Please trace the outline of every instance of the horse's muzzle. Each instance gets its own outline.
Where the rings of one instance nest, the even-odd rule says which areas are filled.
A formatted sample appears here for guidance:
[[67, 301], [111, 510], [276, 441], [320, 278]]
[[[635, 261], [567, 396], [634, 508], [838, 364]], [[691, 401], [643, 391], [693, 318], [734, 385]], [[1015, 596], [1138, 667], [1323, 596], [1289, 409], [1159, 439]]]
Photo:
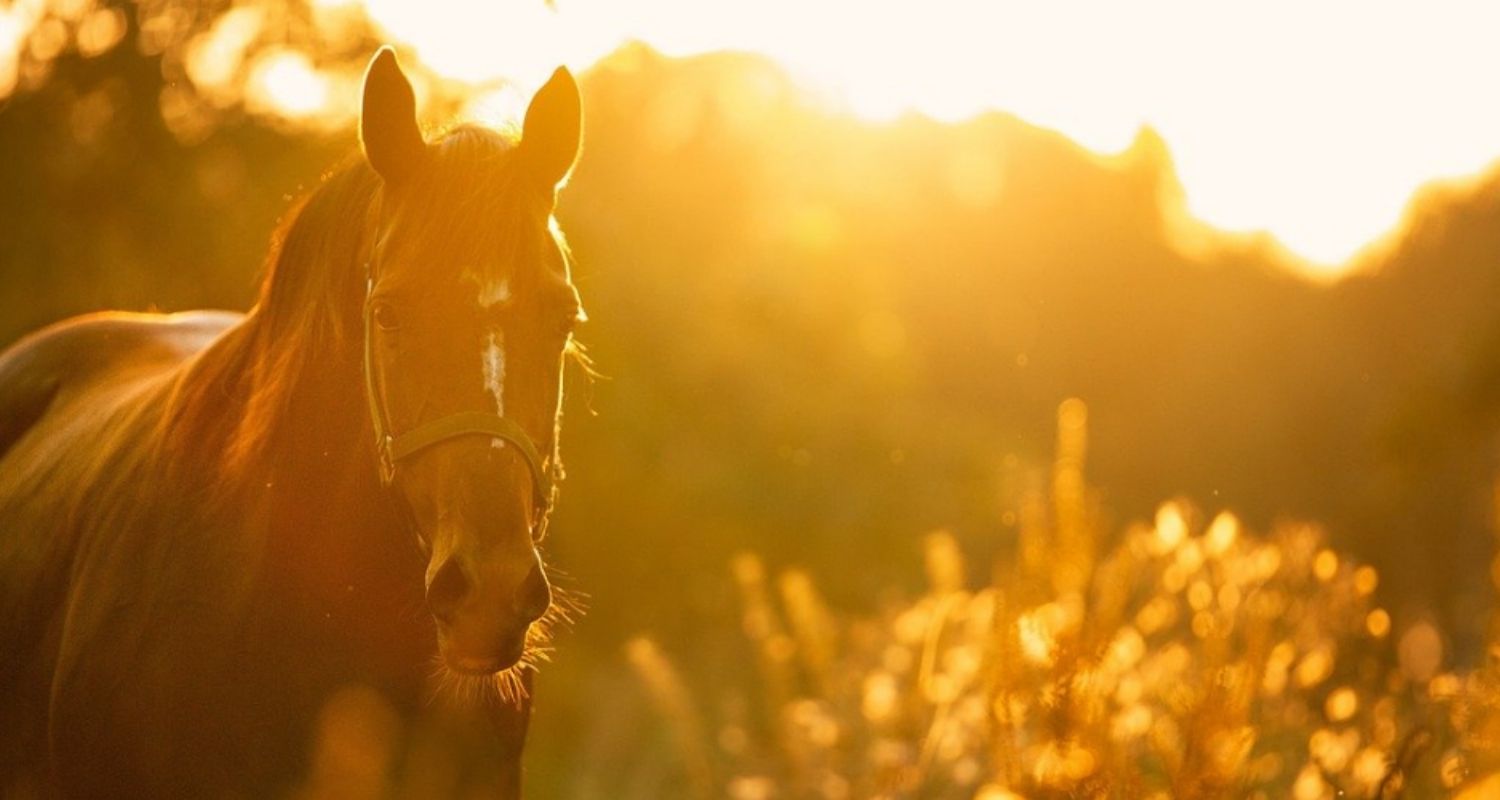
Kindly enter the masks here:
[[433, 574], [428, 586], [427, 597], [429, 609], [437, 623], [443, 658], [451, 669], [466, 674], [493, 673], [513, 666], [524, 656], [530, 625], [545, 615], [551, 604], [551, 590], [539, 559], [534, 556], [521, 562], [525, 571], [518, 580], [512, 576], [523, 571], [503, 562], [477, 568], [459, 556], [450, 556]]

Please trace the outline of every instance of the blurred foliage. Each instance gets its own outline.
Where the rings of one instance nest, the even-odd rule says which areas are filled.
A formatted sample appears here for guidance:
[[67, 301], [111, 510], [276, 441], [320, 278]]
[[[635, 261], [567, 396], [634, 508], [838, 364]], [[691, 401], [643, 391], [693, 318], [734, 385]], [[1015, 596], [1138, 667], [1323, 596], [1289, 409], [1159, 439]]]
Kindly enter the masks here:
[[[987, 565], [1025, 540], [1027, 501], [1045, 481], [1054, 408], [1066, 396], [1088, 400], [1101, 504], [1128, 519], [1149, 516], [1165, 496], [1238, 510], [1247, 525], [1272, 531], [1283, 516], [1323, 520], [1332, 545], [1380, 568], [1379, 598], [1400, 633], [1432, 616], [1441, 626], [1441, 660], [1475, 661], [1484, 640], [1500, 375], [1500, 180], [1431, 190], [1412, 204], [1403, 234], [1338, 284], [1314, 285], [1285, 270], [1272, 243], [1192, 230], [1164, 143], [1148, 130], [1124, 153], [1105, 159], [1003, 113], [948, 126], [915, 116], [878, 126], [823, 110], [765, 60], [733, 54], [678, 60], [628, 46], [585, 75], [586, 151], [558, 212], [579, 260], [577, 279], [593, 320], [582, 336], [606, 378], [572, 383], [564, 448], [572, 466], [551, 543], [553, 559], [594, 599], [543, 678], [530, 764], [538, 795], [613, 797], [666, 780], [668, 759], [642, 757], [639, 747], [676, 748], [638, 734], [654, 718], [618, 649], [635, 631], [648, 631], [689, 684], [714, 681], [742, 643], [727, 627], [737, 592], [721, 569], [738, 550], [753, 549], [771, 572], [802, 564], [834, 608], [862, 608], [917, 579], [916, 532], [946, 527], [971, 564]], [[102, 308], [247, 307], [274, 219], [355, 142], [348, 121], [373, 33], [360, 18], [331, 21], [339, 8], [292, 3], [24, 2], [6, 13], [29, 16], [0, 120], [0, 342], [71, 314]], [[299, 115], [265, 100], [277, 75], [307, 76], [314, 69], [327, 111]], [[436, 123], [462, 105], [461, 88], [418, 75], [428, 117]]]
[[[1083, 481], [1084, 407], [1074, 399], [1061, 407], [1058, 457], [1049, 491], [1027, 497], [1020, 542], [994, 562], [981, 588], [972, 590], [961, 549], [946, 530], [927, 534], [923, 547], [928, 589], [918, 597], [888, 600], [874, 616], [837, 614], [822, 600], [809, 573], [792, 568], [772, 581], [759, 558], [744, 553], [732, 565], [740, 596], [745, 668], [722, 673], [700, 701], [677, 675], [667, 655], [645, 638], [627, 646], [631, 661], [677, 739], [684, 784], [661, 793], [757, 800], [781, 797], [858, 798], [1296, 798], [1434, 796], [1463, 783], [1477, 738], [1447, 724], [1469, 679], [1438, 671], [1441, 645], [1429, 626], [1415, 626], [1392, 648], [1390, 615], [1371, 602], [1379, 574], [1328, 549], [1314, 526], [1287, 524], [1262, 539], [1225, 511], [1207, 521], [1179, 502], [1162, 504], [1153, 521], [1113, 533], [1099, 527], [1098, 503]], [[1451, 747], [1442, 760], [1431, 756], [1436, 744]]]

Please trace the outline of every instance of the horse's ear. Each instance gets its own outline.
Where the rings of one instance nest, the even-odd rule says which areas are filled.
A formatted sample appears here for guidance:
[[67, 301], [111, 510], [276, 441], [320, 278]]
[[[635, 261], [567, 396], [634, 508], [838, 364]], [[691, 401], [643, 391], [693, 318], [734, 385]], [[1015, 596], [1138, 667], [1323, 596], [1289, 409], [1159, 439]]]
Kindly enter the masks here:
[[370, 165], [389, 183], [398, 182], [412, 171], [421, 160], [425, 151], [425, 143], [417, 123], [414, 91], [398, 64], [394, 51], [387, 46], [381, 48], [374, 56], [365, 74], [360, 122], [360, 129], [363, 151]]
[[548, 188], [556, 187], [566, 178], [576, 159], [580, 143], [582, 124], [581, 100], [576, 82], [566, 67], [559, 67], [544, 86], [534, 95], [524, 118], [520, 154], [529, 171]]

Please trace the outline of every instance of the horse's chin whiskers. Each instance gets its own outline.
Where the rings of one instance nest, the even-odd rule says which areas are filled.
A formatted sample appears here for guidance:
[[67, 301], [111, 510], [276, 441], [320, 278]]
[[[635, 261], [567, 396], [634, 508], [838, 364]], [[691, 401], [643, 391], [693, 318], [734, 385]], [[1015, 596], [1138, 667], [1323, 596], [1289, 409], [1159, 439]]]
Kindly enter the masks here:
[[555, 649], [551, 644], [556, 631], [571, 624], [585, 611], [581, 595], [553, 586], [552, 602], [545, 613], [528, 628], [522, 654], [514, 665], [489, 675], [469, 675], [452, 670], [440, 654], [434, 656], [430, 703], [440, 699], [466, 706], [503, 702], [519, 707], [529, 696], [525, 680], [525, 672], [538, 672], [543, 665], [551, 662]]

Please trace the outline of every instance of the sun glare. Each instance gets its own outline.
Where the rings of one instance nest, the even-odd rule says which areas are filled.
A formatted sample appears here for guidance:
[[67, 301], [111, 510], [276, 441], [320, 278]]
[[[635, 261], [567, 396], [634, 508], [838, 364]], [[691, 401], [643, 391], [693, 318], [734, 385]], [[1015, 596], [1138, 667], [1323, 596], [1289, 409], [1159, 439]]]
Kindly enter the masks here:
[[313, 116], [325, 110], [329, 101], [329, 90], [326, 78], [319, 74], [305, 55], [289, 50], [275, 50], [262, 55], [251, 68], [246, 101], [253, 106], [262, 104], [277, 108], [290, 117], [301, 118]]
[[1315, 4], [1279, 0], [1235, 6], [1166, 0], [1139, 3], [1041, 2], [873, 4], [848, 0], [764, 0], [754, 3], [647, 0], [624, 3], [595, 0], [502, 4], [460, 0], [415, 4], [389, 0], [364, 0], [377, 25], [443, 75], [486, 86], [504, 77], [537, 86], [560, 60], [580, 70], [631, 38], [677, 56], [730, 48], [762, 53], [780, 62], [813, 93], [854, 114], [880, 122], [913, 110], [948, 122], [999, 109], [1061, 132], [1093, 151], [1110, 154], [1126, 148], [1143, 125], [1156, 129], [1168, 143], [1193, 215], [1224, 231], [1270, 233], [1315, 269], [1333, 271], [1394, 228], [1413, 192], [1427, 181], [1476, 174], [1500, 156], [1500, 105], [1474, 101], [1488, 94], [1488, 77], [1500, 73], [1500, 51], [1488, 39], [1500, 26], [1500, 7], [1482, 3], [1367, 4], [1352, 0]]
[[[474, 87], [472, 110], [489, 120], [514, 116], [560, 61], [582, 71], [627, 41], [638, 40], [672, 56], [731, 49], [760, 53], [778, 61], [814, 98], [875, 123], [913, 112], [950, 122], [997, 110], [1058, 131], [1098, 154], [1120, 153], [1148, 126], [1167, 142], [1190, 216], [1224, 232], [1270, 234], [1315, 273], [1338, 275], [1362, 251], [1397, 229], [1414, 192], [1428, 182], [1474, 177], [1500, 160], [1500, 104], [1485, 101], [1500, 64], [1492, 33], [1500, 28], [1500, 5], [1477, 0], [1387, 4], [1342, 0], [1314, 3], [1280, 0], [1230, 5], [1177, 0], [1105, 3], [1076, 0], [933, 0], [927, 3], [869, 3], [856, 0], [631, 0], [568, 0], [498, 3], [481, 0], [311, 0], [318, 19], [366, 12], [383, 38], [402, 43], [435, 72]], [[295, 120], [329, 122], [337, 89], [308, 59], [286, 50], [256, 61], [241, 87], [238, 66], [267, 23], [263, 8], [249, 3], [233, 7], [187, 53], [188, 74], [212, 104], [228, 106], [243, 94], [256, 109]], [[0, 98], [16, 87], [19, 48], [46, 55], [66, 31], [41, 23], [44, 0], [23, 0], [0, 10]], [[125, 32], [114, 11], [79, 17], [81, 44], [103, 49]]]
[[32, 31], [40, 14], [41, 8], [36, 4], [17, 3], [8, 7], [0, 8], [0, 98], [7, 96], [14, 90], [19, 78], [18, 57], [21, 51], [26, 45], [26, 36]]

